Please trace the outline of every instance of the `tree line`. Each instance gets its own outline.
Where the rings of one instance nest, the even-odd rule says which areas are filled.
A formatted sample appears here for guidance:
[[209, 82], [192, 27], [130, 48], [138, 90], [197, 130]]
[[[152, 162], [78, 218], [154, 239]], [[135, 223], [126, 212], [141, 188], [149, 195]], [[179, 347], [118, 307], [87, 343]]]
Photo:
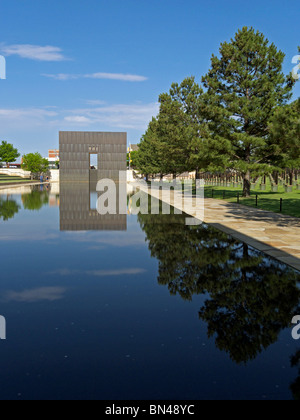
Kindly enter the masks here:
[[251, 28], [244, 27], [236, 33], [234, 38], [221, 44], [219, 57], [212, 55], [211, 67], [206, 75], [202, 77], [202, 83], [197, 83], [194, 77], [187, 77], [181, 84], [173, 83], [168, 93], [161, 94], [159, 98], [159, 114], [153, 118], [141, 140], [138, 152], [135, 157], [135, 167], [146, 176], [158, 174], [162, 177], [168, 174], [178, 175], [186, 171], [196, 171], [196, 179], [200, 178], [202, 172], [228, 172], [240, 174], [243, 178], [244, 196], [250, 196], [251, 180], [261, 175], [267, 175], [288, 168], [300, 168], [300, 125], [299, 121], [300, 99], [291, 103], [294, 88], [296, 81], [292, 74], [285, 76], [283, 72], [283, 63], [286, 55], [281, 51], [261, 33]]
[[[42, 173], [47, 171], [49, 167], [49, 163], [47, 159], [42, 157], [41, 153], [35, 152], [37, 153], [31, 153], [27, 154], [22, 157], [22, 169], [26, 170], [32, 173]], [[5, 163], [8, 169], [10, 166], [10, 164], [14, 163], [20, 156], [18, 149], [14, 147], [14, 145], [6, 141], [2, 141], [0, 145], [0, 164]]]

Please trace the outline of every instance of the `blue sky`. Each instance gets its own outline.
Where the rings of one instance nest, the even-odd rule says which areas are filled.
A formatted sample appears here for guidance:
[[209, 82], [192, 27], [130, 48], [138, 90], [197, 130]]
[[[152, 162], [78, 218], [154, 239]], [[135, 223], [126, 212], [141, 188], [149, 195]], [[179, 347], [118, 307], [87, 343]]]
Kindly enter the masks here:
[[[1, 4], [0, 27], [0, 53], [7, 58], [7, 80], [0, 80], [0, 140], [7, 140], [14, 143], [22, 153], [38, 151], [46, 155], [49, 148], [58, 147], [58, 130], [119, 131], [128, 131], [128, 142], [138, 143], [151, 118], [158, 110], [157, 100], [159, 94], [168, 90], [172, 82], [181, 82], [186, 76], [195, 75], [198, 82], [208, 70], [212, 53], [217, 54], [221, 42], [231, 39], [238, 29], [244, 26], [252, 26], [262, 32], [286, 54], [284, 70], [287, 74], [293, 69], [292, 58], [298, 53], [299, 37], [299, 2], [294, 0], [284, 2], [277, 0], [254, 0], [250, 2], [231, 0], [82, 0], [10, 0]], [[294, 92], [295, 98], [300, 96], [299, 82]]]

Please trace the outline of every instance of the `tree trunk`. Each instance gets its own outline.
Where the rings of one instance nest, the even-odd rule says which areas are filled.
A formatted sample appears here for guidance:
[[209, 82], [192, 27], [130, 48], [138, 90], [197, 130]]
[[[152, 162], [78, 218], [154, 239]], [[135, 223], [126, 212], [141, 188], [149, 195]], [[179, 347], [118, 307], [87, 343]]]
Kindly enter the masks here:
[[200, 175], [199, 168], [196, 168], [196, 180], [199, 180], [200, 179]]
[[291, 170], [289, 175], [290, 179], [290, 186], [293, 186], [293, 180], [294, 176], [293, 178], [294, 173], [293, 175], [293, 170]]
[[243, 249], [243, 257], [246, 259], [250, 258], [249, 257], [249, 246], [245, 243], [244, 242]]
[[7, 167], [9, 170], [10, 166], [10, 163], [8, 161], [7, 163]]
[[251, 175], [250, 171], [247, 171], [245, 175], [244, 173], [243, 180], [243, 197], [250, 197], [251, 191]]

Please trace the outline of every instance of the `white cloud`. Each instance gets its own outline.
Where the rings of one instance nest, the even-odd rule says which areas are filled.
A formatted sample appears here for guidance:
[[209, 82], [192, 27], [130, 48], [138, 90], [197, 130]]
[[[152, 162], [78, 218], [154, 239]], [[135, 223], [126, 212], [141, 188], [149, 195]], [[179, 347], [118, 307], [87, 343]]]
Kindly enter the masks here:
[[112, 80], [130, 82], [143, 82], [148, 80], [148, 78], [144, 76], [138, 75], [129, 74], [115, 73], [101, 73], [85, 74], [81, 75], [77, 74], [65, 74], [62, 73], [58, 74], [43, 74], [41, 75], [56, 80], [62, 81], [75, 80], [83, 78], [93, 79]]
[[95, 74], [90, 74], [83, 76], [86, 78], [99, 79], [116, 80], [120, 81], [137, 82], [142, 82], [148, 80], [148, 78], [144, 76], [128, 74], [107, 73], [93, 73]]
[[67, 118], [66, 116], [64, 120], [67, 122], [79, 124], [88, 124], [92, 121], [84, 116], [68, 116]]
[[50, 111], [44, 108], [30, 108], [10, 109], [6, 109], [0, 108], [0, 118], [2, 117], [11, 119], [28, 118], [34, 117], [39, 119], [47, 117], [53, 117], [59, 115], [54, 111]]
[[159, 103], [150, 103], [148, 104], [119, 104], [94, 108], [90, 108], [71, 110], [70, 112], [75, 115], [73, 119], [69, 116], [65, 117], [65, 122], [77, 123], [83, 121], [83, 118], [87, 118], [90, 125], [105, 125], [114, 128], [146, 130], [148, 124], [151, 120], [153, 116], [156, 116], [159, 110]]
[[48, 301], [52, 302], [54, 301], [61, 300], [64, 296], [66, 289], [58, 287], [45, 287], [41, 288], [34, 289], [21, 291], [22, 292], [8, 291], [5, 295], [5, 300], [10, 301], [21, 302], [32, 303], [42, 301]]
[[36, 128], [45, 127], [52, 124], [52, 122], [59, 116], [57, 110], [41, 108], [0, 108], [0, 121], [2, 133], [6, 130], [9, 134], [13, 130], [19, 130], [23, 132]]
[[0, 50], [3, 54], [7, 56], [16, 55], [23, 58], [40, 61], [63, 61], [68, 59], [63, 55], [61, 48], [53, 46], [41, 46], [35, 45], [25, 44], [5, 45], [5, 44], [0, 46]]
[[78, 270], [64, 269], [60, 269], [47, 273], [49, 275], [70, 276], [79, 275], [84, 276], [107, 277], [111, 277], [129, 275], [135, 275], [145, 273], [146, 271], [145, 269], [137, 268], [129, 268], [127, 269], [105, 270], [82, 271]]
[[87, 100], [84, 102], [88, 105], [92, 106], [96, 106], [105, 105], [106, 103], [105, 101], [99, 100]]
[[133, 268], [129, 269], [109, 270], [100, 270], [90, 271], [86, 273], [89, 275], [90, 275], [98, 277], [105, 277], [116, 276], [131, 275], [135, 275], [144, 273], [147, 271], [144, 269], [136, 268]]
[[159, 108], [159, 103], [154, 103], [142, 104], [136, 103], [134, 104], [125, 104], [105, 105], [99, 106], [95, 105], [80, 109], [64, 109], [44, 107], [40, 108], [0, 108], [0, 122], [2, 132], [21, 129], [23, 132], [31, 129], [43, 127], [43, 129], [70, 130], [79, 126], [84, 129], [109, 130], [126, 130], [131, 129], [145, 131], [153, 116], [157, 115]]
[[56, 80], [62, 81], [75, 80], [80, 78], [80, 76], [69, 74], [42, 74], [42, 76]]

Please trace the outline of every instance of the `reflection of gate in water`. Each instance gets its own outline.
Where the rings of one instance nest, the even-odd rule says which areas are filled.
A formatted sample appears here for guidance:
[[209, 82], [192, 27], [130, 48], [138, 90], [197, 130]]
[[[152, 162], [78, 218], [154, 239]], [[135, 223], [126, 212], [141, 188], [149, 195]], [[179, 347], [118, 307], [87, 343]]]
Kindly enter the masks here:
[[[75, 184], [67, 183], [60, 183], [60, 231], [85, 231], [94, 230], [127, 231], [127, 216], [122, 214], [110, 215], [111, 214], [101, 215], [96, 211], [96, 202], [99, 195], [96, 191], [96, 183], [79, 183]], [[119, 208], [119, 188], [117, 188], [117, 208]], [[121, 187], [126, 189], [126, 183]]]

